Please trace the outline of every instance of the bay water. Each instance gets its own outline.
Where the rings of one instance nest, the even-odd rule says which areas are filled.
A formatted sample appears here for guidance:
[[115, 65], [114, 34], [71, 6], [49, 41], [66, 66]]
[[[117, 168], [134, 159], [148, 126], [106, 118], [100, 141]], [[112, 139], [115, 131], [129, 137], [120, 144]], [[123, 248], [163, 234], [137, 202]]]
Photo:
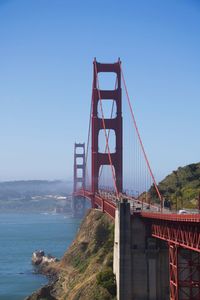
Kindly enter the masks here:
[[23, 300], [24, 298], [43, 285], [47, 283], [47, 279], [45, 276], [34, 274], [34, 270], [31, 261], [32, 252], [39, 249], [44, 250], [46, 254], [50, 253], [54, 256], [61, 258], [64, 253], [74, 239], [80, 224], [80, 219], [71, 218], [63, 214], [56, 214], [10, 213], [2, 213], [0, 216], [0, 300]]

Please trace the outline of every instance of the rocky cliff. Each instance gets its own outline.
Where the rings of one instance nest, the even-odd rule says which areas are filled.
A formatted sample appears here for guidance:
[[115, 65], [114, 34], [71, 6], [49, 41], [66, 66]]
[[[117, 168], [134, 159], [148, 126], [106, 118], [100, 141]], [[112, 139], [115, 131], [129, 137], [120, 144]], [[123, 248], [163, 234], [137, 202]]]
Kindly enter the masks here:
[[106, 215], [97, 210], [89, 210], [82, 223], [79, 231], [75, 239], [70, 247], [64, 255], [61, 261], [44, 266], [41, 271], [47, 275], [49, 275], [53, 278], [52, 282], [27, 298], [27, 300], [42, 300], [46, 299], [53, 300], [79, 300], [108, 300], [115, 299], [116, 292], [115, 279], [112, 272], [113, 254], [114, 223]]

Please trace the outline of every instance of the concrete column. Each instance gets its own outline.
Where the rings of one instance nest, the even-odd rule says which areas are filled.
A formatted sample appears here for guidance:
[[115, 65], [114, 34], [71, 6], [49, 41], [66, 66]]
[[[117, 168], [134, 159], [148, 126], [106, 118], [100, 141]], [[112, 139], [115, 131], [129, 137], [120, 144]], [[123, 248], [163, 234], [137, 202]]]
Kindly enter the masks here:
[[132, 299], [137, 300], [169, 300], [169, 275], [168, 258], [168, 254], [167, 245], [151, 237], [150, 230], [150, 224], [145, 222], [140, 216], [136, 214], [132, 216], [131, 224], [132, 226], [132, 294]]
[[113, 268], [116, 276], [117, 290], [117, 300], [131, 300], [132, 298], [131, 282], [132, 284], [131, 271], [131, 225], [130, 204], [124, 200], [123, 202], [119, 202], [116, 210], [115, 221], [115, 229], [114, 252], [114, 264]]
[[116, 210], [115, 221], [114, 253], [113, 269], [116, 276], [117, 288], [117, 300], [169, 300], [169, 277], [168, 254], [168, 249], [166, 243], [163, 242], [151, 237], [150, 225], [141, 218], [140, 214], [135, 214], [131, 217], [129, 203], [125, 202], [120, 202]]
[[115, 212], [115, 222], [114, 239], [114, 246], [113, 263], [113, 273], [114, 273], [116, 277], [117, 291], [117, 299], [119, 299], [119, 283], [120, 279], [119, 272], [119, 211], [118, 206]]
[[148, 300], [156, 300], [157, 298], [157, 271], [158, 273], [157, 266], [157, 261], [159, 254], [156, 246], [156, 242], [155, 239], [149, 238], [148, 237], [147, 244], [147, 264], [148, 264], [147, 268], [148, 272], [147, 276], [148, 288]]
[[132, 227], [132, 296], [133, 294], [132, 299], [137, 300], [148, 300], [148, 266], [146, 242], [146, 234], [147, 236], [146, 229], [147, 229], [146, 225], [140, 217], [136, 214], [132, 217], [131, 223]]
[[170, 296], [169, 295], [169, 252], [167, 243], [163, 242], [164, 241], [159, 241], [159, 249], [157, 261], [157, 299], [168, 300], [169, 300]]

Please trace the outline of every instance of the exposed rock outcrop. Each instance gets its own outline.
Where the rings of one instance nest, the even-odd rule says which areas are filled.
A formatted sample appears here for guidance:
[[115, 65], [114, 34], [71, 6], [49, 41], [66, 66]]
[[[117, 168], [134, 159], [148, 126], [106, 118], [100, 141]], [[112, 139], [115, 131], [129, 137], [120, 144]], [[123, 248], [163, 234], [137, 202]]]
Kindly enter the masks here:
[[54, 262], [57, 262], [58, 260], [57, 258], [49, 254], [47, 255], [44, 254], [46, 253], [42, 250], [38, 250], [34, 252], [33, 251], [32, 258], [32, 264], [36, 266], [40, 266], [44, 264], [49, 264], [50, 262], [50, 264]]

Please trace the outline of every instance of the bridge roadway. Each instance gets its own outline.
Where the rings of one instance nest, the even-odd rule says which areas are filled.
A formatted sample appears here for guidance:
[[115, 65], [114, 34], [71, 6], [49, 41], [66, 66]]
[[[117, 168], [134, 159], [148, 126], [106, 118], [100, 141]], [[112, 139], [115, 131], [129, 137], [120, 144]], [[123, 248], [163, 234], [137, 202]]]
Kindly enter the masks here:
[[[165, 209], [161, 212], [158, 206], [149, 204], [141, 201], [131, 196], [124, 194], [120, 194], [119, 197], [121, 199], [127, 199], [127, 201], [131, 203], [131, 213], [133, 218], [135, 214], [141, 217], [144, 221], [150, 228], [151, 233], [152, 237], [154, 237], [190, 250], [196, 251], [200, 253], [200, 214], [184, 214], [182, 215], [172, 211]], [[91, 191], [81, 189], [73, 195], [83, 197], [91, 201], [93, 208], [98, 208], [114, 219], [115, 217], [116, 206], [118, 201], [119, 201], [115, 194], [110, 192], [106, 192], [101, 190], [97, 193], [94, 196]]]

